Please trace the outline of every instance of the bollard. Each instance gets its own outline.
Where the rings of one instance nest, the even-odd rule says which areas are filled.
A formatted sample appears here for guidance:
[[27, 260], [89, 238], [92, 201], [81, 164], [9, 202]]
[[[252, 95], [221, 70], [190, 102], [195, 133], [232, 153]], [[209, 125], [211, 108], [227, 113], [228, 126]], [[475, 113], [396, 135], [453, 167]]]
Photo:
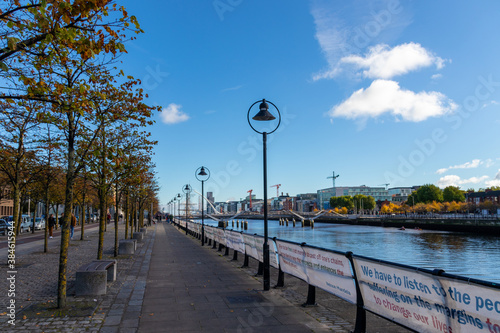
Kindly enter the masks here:
[[234, 220], [232, 220], [232, 226], [234, 229], [235, 222], [234, 224]]
[[237, 219], [236, 223], [236, 227], [239, 228], [239, 222]]
[[224, 256], [228, 256], [229, 254], [229, 247], [227, 246], [225, 246], [225, 251]]
[[314, 220], [311, 220], [310, 224], [312, 229], [314, 229]]
[[211, 248], [216, 249], [216, 242], [217, 241], [213, 240], [213, 247]]
[[296, 222], [294, 218], [293, 219], [293, 227], [297, 226], [296, 225]]
[[245, 221], [245, 223], [244, 230], [248, 230], [248, 221]]
[[234, 261], [238, 260], [238, 251], [236, 250], [234, 250], [233, 256], [232, 260]]

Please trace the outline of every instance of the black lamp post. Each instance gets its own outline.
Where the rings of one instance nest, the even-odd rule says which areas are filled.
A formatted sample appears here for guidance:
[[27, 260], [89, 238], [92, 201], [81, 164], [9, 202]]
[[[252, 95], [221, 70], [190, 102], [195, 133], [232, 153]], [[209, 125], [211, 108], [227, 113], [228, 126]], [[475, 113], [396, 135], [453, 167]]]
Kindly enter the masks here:
[[178, 202], [178, 219], [180, 219], [180, 203], [181, 195], [179, 192], [176, 197]]
[[186, 212], [186, 236], [188, 233], [188, 202], [190, 194], [192, 190], [191, 186], [188, 184], [187, 184], [183, 187], [182, 191], [186, 194], [186, 208], [185, 206]]
[[[263, 136], [263, 174], [264, 196], [264, 233], [263, 256], [263, 286], [264, 290], [270, 290], [270, 259], [269, 254], [268, 233], [267, 200], [267, 153], [266, 151], [267, 135], [276, 131], [280, 125], [281, 121], [281, 115], [278, 108], [271, 102], [263, 99], [253, 103], [250, 107], [247, 113], [247, 121], [252, 129]], [[260, 101], [259, 111], [252, 119], [256, 121], [271, 121], [277, 119], [269, 111], [269, 103], [278, 111], [278, 123], [276, 127], [269, 132], [264, 131], [262, 132], [255, 129], [250, 122], [250, 111], [255, 104], [259, 103]]]
[[201, 244], [203, 247], [205, 242], [204, 235], [204, 182], [208, 180], [210, 177], [210, 173], [209, 169], [202, 166], [196, 170], [195, 175], [198, 180], [202, 182], [202, 188], [201, 197], [202, 195], [201, 202], [202, 221], [201, 240]]

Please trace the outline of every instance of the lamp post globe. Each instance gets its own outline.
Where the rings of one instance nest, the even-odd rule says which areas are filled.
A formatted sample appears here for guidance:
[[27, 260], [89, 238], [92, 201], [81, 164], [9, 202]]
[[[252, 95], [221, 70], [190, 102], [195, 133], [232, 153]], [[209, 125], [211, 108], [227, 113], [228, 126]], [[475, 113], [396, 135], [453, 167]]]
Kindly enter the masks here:
[[201, 240], [201, 244], [203, 247], [205, 243], [204, 222], [204, 182], [208, 180], [210, 177], [210, 171], [207, 167], [201, 166], [196, 170], [195, 174], [196, 178], [200, 181], [202, 185], [201, 197], [201, 207], [202, 219]]
[[[276, 131], [280, 125], [281, 121], [281, 115], [279, 110], [275, 104], [269, 101], [263, 99], [253, 103], [248, 110], [247, 115], [247, 119], [248, 123], [253, 130], [263, 136], [263, 176], [264, 198], [264, 233], [263, 256], [263, 290], [270, 290], [270, 262], [268, 236], [268, 225], [267, 192], [267, 135]], [[278, 124], [268, 132], [257, 130], [252, 124], [250, 120], [250, 111], [255, 104], [260, 103], [258, 113], [252, 117], [252, 120], [259, 121], [272, 121], [277, 119], [269, 110], [269, 104], [271, 104], [276, 110], [278, 114]]]

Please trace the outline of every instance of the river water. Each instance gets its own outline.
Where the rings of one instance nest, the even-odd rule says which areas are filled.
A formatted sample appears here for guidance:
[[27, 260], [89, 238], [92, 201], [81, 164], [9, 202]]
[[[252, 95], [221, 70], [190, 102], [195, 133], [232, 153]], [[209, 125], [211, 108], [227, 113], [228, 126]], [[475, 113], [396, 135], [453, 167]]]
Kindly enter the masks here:
[[[500, 239], [493, 236], [441, 231], [419, 230], [378, 227], [323, 223], [315, 222], [314, 230], [309, 227], [293, 227], [291, 220], [288, 227], [279, 225], [279, 221], [269, 221], [268, 236], [300, 243], [305, 242], [310, 245], [344, 252], [351, 251], [355, 254], [421, 268], [434, 269], [442, 269], [449, 273], [494, 282], [500, 282]], [[263, 220], [248, 220], [248, 229], [245, 233], [264, 235]], [[204, 220], [207, 225], [217, 226], [216, 222], [212, 220]], [[240, 231], [243, 228], [232, 227], [231, 220], [227, 228]]]

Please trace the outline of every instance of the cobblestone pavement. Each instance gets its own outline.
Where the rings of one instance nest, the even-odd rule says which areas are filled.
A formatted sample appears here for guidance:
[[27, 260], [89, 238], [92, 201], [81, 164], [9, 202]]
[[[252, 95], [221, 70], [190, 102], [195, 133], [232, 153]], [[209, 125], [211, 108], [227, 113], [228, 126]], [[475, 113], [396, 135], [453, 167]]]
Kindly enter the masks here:
[[[0, 299], [0, 332], [19, 332], [23, 331], [36, 332], [125, 332], [129, 329], [120, 329], [121, 324], [136, 331], [140, 309], [146, 281], [145, 277], [149, 268], [149, 258], [154, 238], [154, 226], [149, 228], [143, 242], [139, 243], [135, 255], [121, 255], [114, 258], [114, 224], [110, 223], [105, 233], [103, 259], [118, 259], [116, 282], [108, 283], [107, 295], [87, 297], [74, 297], [75, 272], [79, 267], [97, 258], [98, 228], [94, 225], [86, 226], [84, 241], [80, 239], [80, 233], [76, 230], [74, 240], [70, 241], [68, 260], [67, 288], [69, 311], [56, 312], [59, 252], [61, 239], [57, 236], [49, 240], [49, 251], [43, 254], [43, 240], [30, 243], [23, 241], [25, 236], [19, 237], [16, 249], [16, 273], [15, 291], [16, 317], [14, 326], [8, 323], [7, 308], [11, 298], [7, 294], [8, 287], [6, 259], [7, 249], [0, 249], [0, 265], [1, 269], [0, 288], [2, 292]], [[119, 238], [124, 238], [124, 224], [119, 222]], [[124, 316], [130, 316], [130, 320], [122, 320]]]

